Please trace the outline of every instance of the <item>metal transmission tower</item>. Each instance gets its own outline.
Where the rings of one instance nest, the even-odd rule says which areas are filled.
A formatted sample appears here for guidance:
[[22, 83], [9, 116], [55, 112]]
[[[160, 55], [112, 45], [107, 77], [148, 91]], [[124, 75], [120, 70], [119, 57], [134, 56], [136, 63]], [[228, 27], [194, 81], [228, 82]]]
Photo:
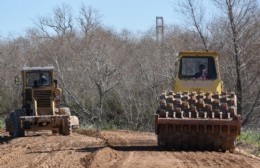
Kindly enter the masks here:
[[162, 42], [164, 37], [164, 26], [163, 17], [156, 17], [156, 38], [157, 42]]

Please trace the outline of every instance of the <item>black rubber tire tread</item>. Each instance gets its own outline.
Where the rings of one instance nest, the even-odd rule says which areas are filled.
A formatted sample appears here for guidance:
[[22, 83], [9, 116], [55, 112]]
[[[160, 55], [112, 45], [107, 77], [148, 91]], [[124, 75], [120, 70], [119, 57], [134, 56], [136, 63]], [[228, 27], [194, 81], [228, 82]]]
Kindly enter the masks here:
[[13, 117], [14, 116], [10, 114], [13, 113], [12, 111], [11, 113], [9, 113], [5, 120], [5, 128], [8, 133], [9, 131], [9, 135], [12, 136], [13, 134], [13, 125], [15, 124], [11, 124], [14, 122], [14, 119], [12, 119]]
[[5, 129], [8, 133], [9, 132], [10, 135], [12, 135], [13, 130], [12, 129], [12, 125], [10, 115], [9, 113], [5, 119]]
[[10, 122], [11, 129], [9, 133], [13, 138], [18, 137], [23, 137], [25, 134], [25, 132], [23, 128], [21, 128], [21, 125], [19, 117], [24, 115], [24, 113], [22, 109], [19, 109], [15, 111], [10, 113], [10, 118], [9, 122]]
[[60, 129], [60, 134], [65, 135], [66, 136], [71, 134], [72, 132], [72, 128], [70, 120], [70, 117], [67, 117], [63, 119], [62, 125]]

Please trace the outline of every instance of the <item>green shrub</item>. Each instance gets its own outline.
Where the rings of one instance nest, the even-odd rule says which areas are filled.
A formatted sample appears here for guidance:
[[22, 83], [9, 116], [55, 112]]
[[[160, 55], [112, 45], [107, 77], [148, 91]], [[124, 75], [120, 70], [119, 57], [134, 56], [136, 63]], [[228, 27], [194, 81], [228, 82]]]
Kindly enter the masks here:
[[239, 146], [240, 146], [248, 153], [252, 154], [256, 156], [260, 156], [260, 132], [254, 131], [243, 131], [240, 136], [239, 136], [237, 141]]
[[104, 130], [116, 130], [117, 129], [116, 125], [112, 122], [106, 122], [101, 124], [101, 129]]
[[238, 142], [244, 143], [252, 145], [257, 145], [259, 148], [260, 144], [260, 132], [250, 131], [243, 131], [245, 132], [241, 132], [241, 134], [238, 138]]

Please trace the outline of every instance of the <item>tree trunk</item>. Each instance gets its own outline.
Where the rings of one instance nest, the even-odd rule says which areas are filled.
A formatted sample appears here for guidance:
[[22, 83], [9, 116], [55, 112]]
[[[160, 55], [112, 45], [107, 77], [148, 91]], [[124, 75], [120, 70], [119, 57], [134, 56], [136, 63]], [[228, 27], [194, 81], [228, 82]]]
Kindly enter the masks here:
[[237, 106], [238, 114], [241, 114], [242, 116], [242, 103], [243, 99], [242, 90], [241, 75], [240, 71], [241, 63], [239, 51], [239, 48], [237, 38], [237, 32], [235, 23], [234, 18], [232, 3], [230, 0], [226, 0], [226, 2], [228, 9], [228, 16], [231, 28], [232, 34], [232, 39], [234, 50], [235, 59], [236, 63], [236, 87], [238, 103]]

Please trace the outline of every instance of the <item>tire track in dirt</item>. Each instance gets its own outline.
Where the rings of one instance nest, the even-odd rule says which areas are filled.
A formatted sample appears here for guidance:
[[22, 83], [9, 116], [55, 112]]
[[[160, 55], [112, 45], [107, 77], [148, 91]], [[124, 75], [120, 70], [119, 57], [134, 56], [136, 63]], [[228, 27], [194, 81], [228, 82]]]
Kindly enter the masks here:
[[260, 159], [251, 158], [236, 152], [232, 154], [228, 152], [224, 153], [219, 152], [199, 151], [160, 151], [156, 146], [156, 136], [152, 133], [120, 130], [116, 131], [100, 131], [79, 130], [78, 133], [74, 133], [70, 136], [64, 136], [48, 134], [39, 136], [32, 136], [12, 139], [5, 135], [1, 135], [0, 142], [0, 168], [11, 168], [20, 167], [24, 168], [35, 167], [51, 168], [62, 167], [80, 167], [86, 167], [93, 168], [97, 167], [108, 168], [116, 168], [120, 167], [129, 168], [158, 167], [162, 168], [175, 167], [183, 168], [194, 167], [227, 167], [238, 168], [242, 167], [253, 168], [258, 168], [260, 164]]
[[74, 133], [70, 136], [64, 136], [56, 135], [48, 134], [50, 135], [32, 136], [19, 138], [8, 140], [8, 137], [3, 137], [0, 146], [0, 167], [7, 168], [11, 168], [22, 167], [26, 168], [37, 167], [85, 167], [81, 160], [83, 158], [89, 155], [94, 151], [85, 148], [87, 147], [96, 150], [101, 146], [105, 145], [104, 144], [103, 140]]
[[198, 151], [161, 151], [156, 148], [156, 139], [155, 135], [151, 133], [147, 133], [128, 131], [104, 131], [100, 133], [99, 137], [103, 139], [106, 143], [107, 147], [97, 150], [88, 167], [113, 167], [137, 168], [148, 167], [181, 167], [179, 168], [188, 167], [234, 167], [232, 168], [240, 167], [257, 168], [260, 164], [260, 160], [250, 158], [243, 155], [237, 152], [233, 154], [228, 152], [224, 153], [220, 152]]

